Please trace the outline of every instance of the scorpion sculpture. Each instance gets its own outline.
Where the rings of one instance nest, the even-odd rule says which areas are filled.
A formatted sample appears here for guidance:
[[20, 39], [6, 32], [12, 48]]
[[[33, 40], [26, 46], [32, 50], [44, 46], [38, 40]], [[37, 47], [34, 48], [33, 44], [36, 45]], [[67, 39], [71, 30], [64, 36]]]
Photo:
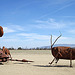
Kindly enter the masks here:
[[[0, 62], [6, 62], [10, 60], [11, 61], [15, 61], [28, 62], [32, 62], [34, 61], [30, 61], [25, 59], [20, 60], [16, 59], [12, 59], [11, 55], [9, 50], [3, 46], [3, 48], [4, 49], [0, 50]], [[2, 37], [4, 33], [3, 30], [3, 29], [0, 25], [0, 37]]]

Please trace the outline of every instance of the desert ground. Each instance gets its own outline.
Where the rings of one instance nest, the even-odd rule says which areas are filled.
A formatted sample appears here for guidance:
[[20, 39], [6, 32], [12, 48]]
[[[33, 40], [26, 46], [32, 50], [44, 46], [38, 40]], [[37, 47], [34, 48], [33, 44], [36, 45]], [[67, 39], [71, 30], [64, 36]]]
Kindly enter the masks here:
[[0, 68], [0, 75], [75, 75], [75, 60], [71, 61], [73, 62], [73, 67], [69, 67], [70, 61], [68, 60], [59, 60], [59, 61], [56, 65], [54, 62], [51, 66], [48, 64], [53, 58], [52, 54], [51, 54], [50, 50], [12, 50], [10, 51], [13, 59], [23, 59], [35, 61], [33, 62], [28, 63], [26, 62], [10, 61], [2, 64], [4, 64], [3, 66], [1, 63]]

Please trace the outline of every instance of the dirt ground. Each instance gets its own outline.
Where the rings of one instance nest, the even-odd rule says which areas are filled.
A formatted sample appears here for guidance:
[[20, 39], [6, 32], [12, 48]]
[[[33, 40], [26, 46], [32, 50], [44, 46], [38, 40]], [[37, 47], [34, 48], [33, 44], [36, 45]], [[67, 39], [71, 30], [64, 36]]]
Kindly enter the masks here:
[[50, 50], [43, 50], [39, 51], [41, 50], [36, 50], [36, 51], [34, 50], [30, 51], [32, 50], [24, 51], [26, 50], [21, 50], [17, 51], [17, 50], [14, 51], [15, 50], [11, 51], [12, 58], [15, 59], [25, 59], [35, 61], [30, 63], [25, 62], [11, 61], [4, 63], [4, 65], [1, 64], [0, 67], [0, 75], [75, 75], [75, 60], [71, 61], [73, 62], [73, 67], [70, 68], [69, 65], [70, 65], [70, 61], [68, 60], [58, 60], [60, 61], [56, 64], [54, 63], [50, 66], [48, 63], [53, 59], [53, 55], [52, 57]]

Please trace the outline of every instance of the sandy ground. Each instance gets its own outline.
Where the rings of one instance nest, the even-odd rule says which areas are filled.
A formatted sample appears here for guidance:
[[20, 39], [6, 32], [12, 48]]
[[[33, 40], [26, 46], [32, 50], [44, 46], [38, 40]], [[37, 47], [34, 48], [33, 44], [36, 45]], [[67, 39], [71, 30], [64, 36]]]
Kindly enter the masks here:
[[31, 63], [24, 62], [12, 61], [7, 62], [9, 63], [4, 63], [4, 65], [0, 65], [0, 75], [75, 75], [75, 61], [73, 61], [73, 66], [71, 69], [69, 66], [70, 61], [68, 60], [59, 60], [59, 61], [56, 65], [54, 62], [51, 66], [48, 64], [53, 58], [53, 57], [50, 52], [49, 50], [43, 51], [45, 50], [39, 51], [33, 51], [35, 50], [30, 51], [29, 49], [29, 51], [25, 50], [27, 51], [23, 51], [19, 50], [21, 51], [11, 51], [11, 52], [13, 59], [24, 59], [31, 60], [35, 61]]

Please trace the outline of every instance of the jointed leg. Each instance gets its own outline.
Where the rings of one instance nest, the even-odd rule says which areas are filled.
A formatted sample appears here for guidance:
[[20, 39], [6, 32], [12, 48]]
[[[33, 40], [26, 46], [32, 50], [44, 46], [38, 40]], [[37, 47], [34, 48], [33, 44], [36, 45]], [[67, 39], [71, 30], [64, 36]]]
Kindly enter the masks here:
[[54, 63], [57, 63], [59, 59], [57, 58], [59, 54], [61, 57], [62, 55], [60, 52], [60, 50], [56, 55], [52, 61], [53, 62], [49, 62], [49, 64], [52, 64], [56, 58], [56, 62]]
[[56, 58], [54, 56], [54, 58], [51, 63], [50, 61], [49, 64], [52, 64]]
[[55, 62], [56, 64], [59, 60], [60, 59], [56, 58], [56, 62]]
[[56, 58], [55, 57], [57, 57], [59, 53], [57, 53], [57, 54], [54, 58], [51, 63], [50, 61], [49, 64], [52, 64]]

